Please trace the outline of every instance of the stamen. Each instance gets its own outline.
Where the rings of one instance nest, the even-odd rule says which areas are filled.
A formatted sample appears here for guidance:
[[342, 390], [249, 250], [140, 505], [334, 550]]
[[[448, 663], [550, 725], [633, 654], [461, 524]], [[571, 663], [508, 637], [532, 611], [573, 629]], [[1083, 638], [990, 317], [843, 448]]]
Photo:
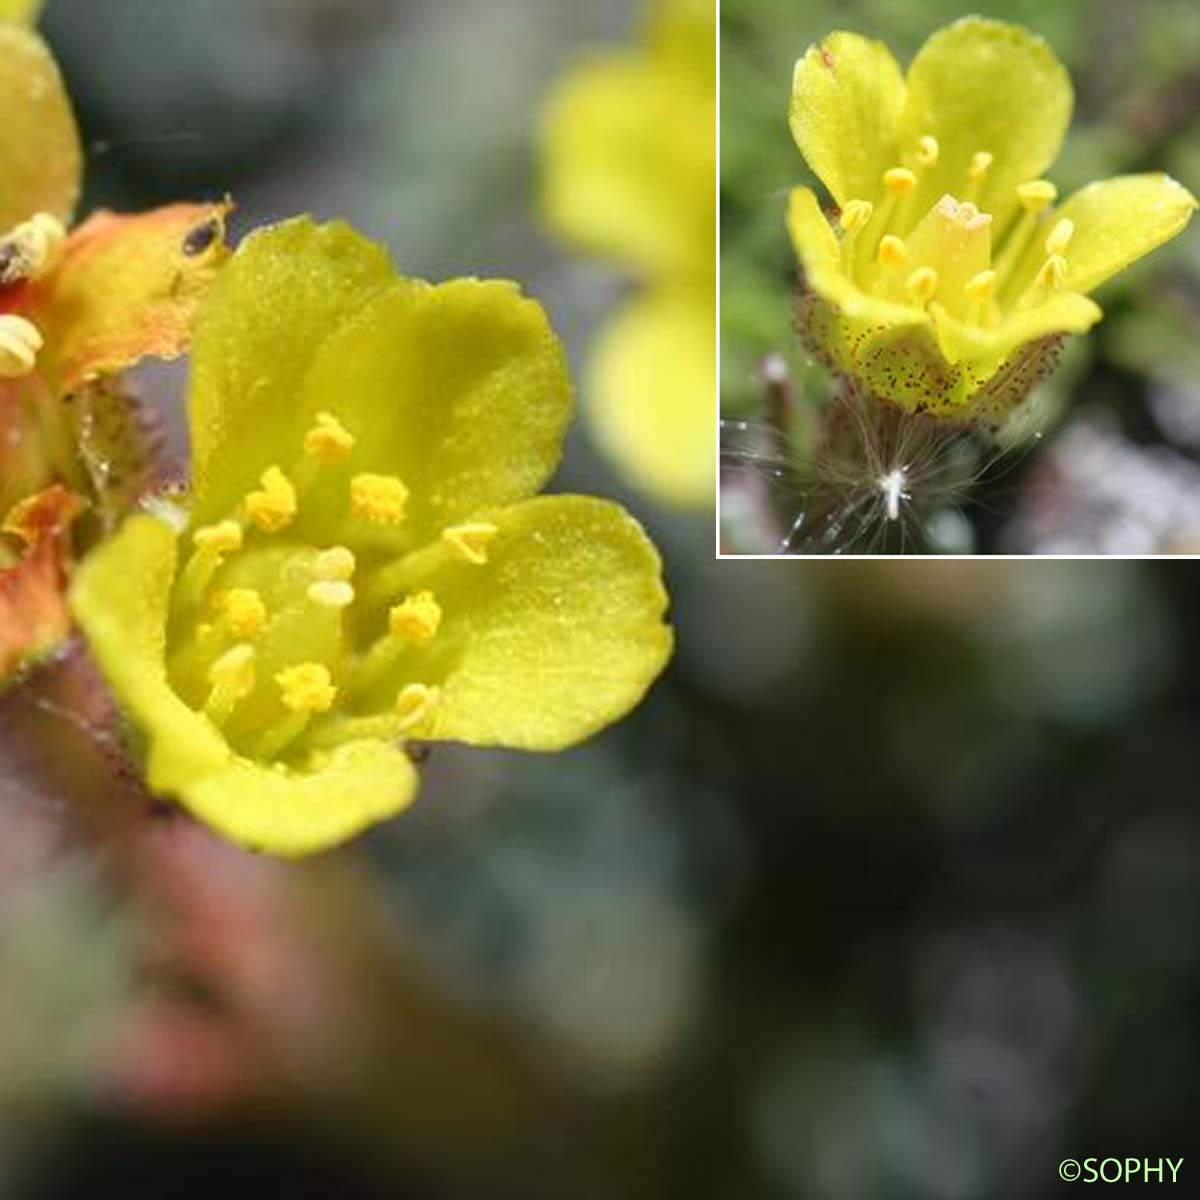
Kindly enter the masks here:
[[981, 183], [985, 178], [994, 160], [994, 155], [986, 151], [978, 151], [973, 156], [967, 171], [968, 180], [974, 183]]
[[222, 593], [217, 599], [216, 605], [228, 627], [235, 637], [246, 639], [256, 636], [266, 623], [267, 617], [266, 607], [259, 593], [252, 588], [232, 588]]
[[978, 273], [964, 285], [964, 293], [968, 301], [966, 318], [969, 323], [978, 323], [985, 306], [995, 294], [998, 277], [996, 270], [988, 268]]
[[340, 580], [323, 580], [312, 583], [308, 588], [306, 593], [309, 600], [321, 607], [336, 610], [345, 609], [353, 603], [355, 598], [355, 590], [351, 583]]
[[316, 713], [328, 711], [332, 706], [337, 696], [337, 688], [332, 684], [329, 670], [322, 663], [306, 662], [286, 669], [276, 674], [275, 679], [281, 690], [282, 701], [285, 707], [294, 713]]
[[923, 166], [933, 165], [938, 160], [940, 149], [937, 139], [931, 135], [924, 135], [918, 139], [918, 147], [915, 153], [916, 161]]
[[260, 478], [261, 489], [247, 494], [244, 501], [247, 518], [263, 532], [272, 533], [280, 531], [292, 522], [297, 512], [296, 489], [278, 466], [270, 466]]
[[199, 527], [192, 534], [194, 544], [199, 548], [213, 551], [222, 555], [233, 553], [241, 549], [243, 542], [243, 531], [241, 526], [233, 520], [225, 520], [211, 525]]
[[912, 191], [916, 184], [916, 176], [913, 171], [902, 167], [895, 167], [884, 172], [883, 181], [885, 188], [894, 195], [902, 195]]
[[965, 284], [964, 291], [968, 300], [974, 303], [981, 303], [991, 298], [995, 291], [997, 279], [997, 272], [993, 269], [985, 269], [974, 276]]
[[60, 261], [67, 237], [65, 228], [56, 217], [43, 212], [18, 225], [0, 241], [0, 286], [6, 286], [25, 280], [37, 280], [48, 274]]
[[[415, 734], [419, 727], [425, 726], [440, 704], [441, 694], [439, 688], [416, 683], [411, 683], [402, 688], [397, 698], [395, 707], [399, 720], [397, 731], [402, 734]], [[428, 732], [427, 726], [424, 731]]]
[[318, 580], [329, 581], [349, 581], [353, 576], [356, 565], [355, 555], [347, 548], [339, 545], [318, 553], [312, 568], [313, 574]]
[[1040, 213], [1056, 199], [1058, 193], [1055, 184], [1045, 180], [1036, 180], [1019, 185], [1016, 190], [1019, 201], [1026, 212], [1036, 215]]
[[338, 462], [348, 456], [355, 444], [356, 439], [333, 414], [322, 412], [316, 415], [314, 424], [305, 435], [304, 448], [306, 455], [323, 463]]
[[237, 704], [254, 690], [256, 680], [254, 647], [244, 643], [239, 643], [228, 650], [211, 664], [206, 675], [211, 689], [204, 707], [205, 714], [219, 727], [227, 722]]
[[1062, 286], [1066, 278], [1068, 267], [1067, 259], [1059, 254], [1051, 254], [1042, 265], [1036, 278], [1036, 283], [1040, 286], [1049, 290], [1056, 290]]
[[408, 489], [398, 477], [388, 475], [365, 473], [354, 476], [350, 483], [351, 495], [351, 512], [357, 517], [379, 525], [397, 525], [403, 520], [409, 494]]
[[905, 283], [905, 287], [909, 292], [916, 303], [923, 306], [935, 295], [938, 285], [938, 275], [935, 269], [927, 266], [916, 268], [908, 277]]
[[389, 629], [393, 635], [416, 644], [424, 644], [435, 636], [440, 626], [443, 613], [431, 591], [422, 591], [405, 599], [402, 603], [391, 608], [389, 612]]
[[880, 265], [891, 267], [901, 267], [905, 265], [908, 259], [908, 252], [903, 241], [895, 235], [888, 234], [881, 239], [877, 253], [877, 260]]
[[43, 345], [43, 338], [37, 327], [25, 318], [15, 314], [2, 314], [0, 318], [0, 378], [21, 378], [31, 373], [36, 365], [37, 355]]
[[839, 220], [844, 231], [848, 234], [854, 233], [866, 226], [869, 222], [874, 212], [874, 205], [869, 201], [858, 199], [854, 199], [847, 202], [842, 211]]
[[1046, 252], [1050, 255], [1061, 254], [1068, 246], [1072, 239], [1075, 228], [1073, 221], [1068, 218], [1061, 218], [1055, 225], [1045, 244]]
[[498, 527], [493, 524], [485, 522], [477, 522], [448, 527], [443, 530], [441, 537], [443, 542], [455, 556], [462, 561], [476, 565], [486, 564], [488, 560], [488, 545], [498, 532]]

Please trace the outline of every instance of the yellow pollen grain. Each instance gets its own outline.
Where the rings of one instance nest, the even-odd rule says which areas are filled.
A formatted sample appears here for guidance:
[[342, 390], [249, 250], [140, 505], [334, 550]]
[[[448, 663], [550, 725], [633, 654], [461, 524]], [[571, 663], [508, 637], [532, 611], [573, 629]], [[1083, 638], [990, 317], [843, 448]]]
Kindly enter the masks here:
[[313, 563], [312, 572], [317, 580], [326, 581], [349, 581], [353, 576], [356, 565], [355, 556], [348, 548], [338, 545], [318, 553]]
[[931, 135], [925, 135], [919, 138], [915, 156], [918, 163], [923, 166], [930, 166], [937, 162], [940, 152], [940, 147], [936, 138]]
[[1033, 214], [1037, 214], [1041, 212], [1057, 198], [1057, 187], [1052, 183], [1045, 180], [1036, 180], [1019, 185], [1016, 190], [1019, 201], [1026, 211]]
[[255, 685], [255, 649], [246, 643], [239, 643], [226, 651], [211, 664], [207, 673], [207, 680], [211, 686], [223, 688], [239, 698], [243, 698], [253, 690]]
[[847, 202], [840, 215], [840, 223], [844, 231], [848, 233], [854, 233], [866, 226], [869, 222], [874, 212], [874, 207], [871, 202], [859, 199], [854, 199]]
[[397, 728], [398, 733], [414, 733], [432, 717], [440, 703], [441, 693], [439, 688], [416, 683], [410, 683], [401, 689], [396, 701], [395, 710], [400, 719]]
[[31, 373], [36, 363], [37, 355], [43, 345], [42, 335], [36, 326], [25, 318], [15, 314], [2, 314], [0, 318], [0, 378], [21, 378]]
[[225, 520], [211, 525], [199, 527], [193, 532], [193, 542], [200, 549], [209, 550], [221, 555], [233, 553], [241, 549], [243, 542], [243, 528], [234, 520]]
[[994, 160], [994, 156], [990, 152], [984, 151], [978, 151], [973, 156], [967, 171], [968, 179], [974, 182], [981, 182], [986, 176]]
[[1055, 225], [1045, 243], [1046, 252], [1050, 255], [1061, 254], [1071, 242], [1075, 229], [1073, 221], [1068, 218], [1061, 218]]
[[389, 629], [392, 634], [417, 644], [428, 642], [436, 635], [442, 620], [442, 609], [430, 591], [420, 591], [389, 610]]
[[325, 411], [317, 414], [313, 425], [306, 434], [304, 440], [304, 452], [312, 458], [325, 463], [335, 462], [345, 458], [355, 446], [355, 438], [335, 416]]
[[398, 477], [379, 474], [363, 473], [353, 477], [350, 483], [351, 511], [357, 517], [379, 525], [397, 525], [403, 520], [409, 495], [408, 489]]
[[482, 522], [446, 527], [441, 534], [442, 541], [456, 557], [463, 561], [476, 565], [482, 565], [488, 562], [488, 545], [498, 532], [498, 528], [494, 524]]
[[251, 588], [232, 588], [219, 595], [216, 599], [216, 605], [229, 629], [239, 638], [250, 638], [258, 634], [266, 622], [267, 616], [266, 607], [259, 593]]
[[895, 167], [883, 172], [883, 182], [886, 189], [893, 194], [898, 195], [911, 191], [916, 186], [916, 176], [911, 170], [901, 167]]
[[343, 609], [352, 604], [355, 598], [355, 591], [351, 583], [343, 580], [320, 580], [309, 585], [306, 593], [309, 600], [322, 607], [338, 610]]
[[292, 522], [297, 512], [297, 500], [294, 486], [278, 466], [271, 466], [260, 477], [261, 489], [248, 493], [244, 502], [247, 519], [263, 532], [272, 533], [280, 531]]
[[993, 269], [985, 269], [972, 277], [964, 286], [965, 295], [970, 301], [979, 302], [989, 300], [996, 290], [997, 272]]
[[332, 683], [330, 673], [323, 664], [307, 662], [288, 668], [275, 675], [275, 679], [281, 690], [282, 703], [291, 711], [298, 713], [314, 713], [327, 711], [333, 704], [337, 695], [337, 689]]
[[877, 252], [877, 260], [882, 265], [894, 267], [901, 267], [907, 262], [908, 252], [903, 241], [896, 235], [888, 234], [881, 239]]
[[1053, 290], [1062, 286], [1066, 278], [1068, 267], [1066, 258], [1058, 254], [1051, 254], [1046, 260], [1040, 269], [1037, 276], [1037, 283], [1042, 286]]
[[936, 270], [927, 266], [916, 268], [908, 277], [905, 284], [906, 288], [917, 302], [921, 304], [927, 303], [933, 296], [937, 289], [939, 280]]

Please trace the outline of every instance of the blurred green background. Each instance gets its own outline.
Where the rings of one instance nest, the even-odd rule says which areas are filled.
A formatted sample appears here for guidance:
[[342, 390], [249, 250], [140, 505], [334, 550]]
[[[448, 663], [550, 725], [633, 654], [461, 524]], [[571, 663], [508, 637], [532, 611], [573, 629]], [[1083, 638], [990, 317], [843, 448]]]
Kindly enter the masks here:
[[[69, 685], [53, 673], [0, 701], [0, 1194], [36, 1200], [233, 1195], [444, 1200], [820, 1200], [1033, 1198], [1054, 1193], [1063, 1156], [1190, 1155], [1200, 1094], [1200, 822], [1195, 807], [1200, 585], [1193, 573], [1137, 564], [714, 564], [709, 519], [673, 517], [621, 489], [577, 432], [557, 485], [623, 496], [664, 549], [680, 651], [643, 708], [587, 746], [546, 758], [439, 747], [424, 766], [424, 791], [412, 811], [344, 851], [294, 865], [244, 855], [165, 815], [104, 856], [79, 832], [80, 818], [123, 804], [103, 739], [62, 715]], [[303, 210], [345, 217], [392, 244], [402, 266], [440, 277], [464, 271], [511, 273], [547, 303], [576, 360], [625, 281], [554, 246], [536, 226], [532, 134], [540, 95], [583, 47], [631, 36], [635, 7], [606, 0], [174, 0], [51, 0], [46, 30], [63, 59], [91, 145], [90, 202], [137, 206], [185, 194], [236, 193], [242, 226]], [[169, 413], [175, 373], [145, 380]], [[912, 17], [909, 46], [934, 22]]]
[[[1131, 172], [1165, 169], [1196, 194], [1200, 189], [1200, 10], [1191, 0], [997, 0], [964, 7], [945, 0], [898, 4], [880, 0], [725, 0], [722, 6], [721, 195], [721, 403], [729, 462], [723, 529], [729, 551], [772, 553], [800, 505], [798, 495], [770, 473], [803, 449], [806, 418], [828, 393], [827, 378], [802, 353], [791, 328], [795, 267], [783, 224], [787, 191], [799, 182], [818, 187], [787, 130], [787, 107], [794, 62], [811, 43], [838, 28], [883, 39], [905, 66], [931, 31], [968, 12], [1024, 23], [1044, 36], [1070, 70], [1076, 91], [1076, 114], [1061, 157], [1049, 172], [1063, 195], [1095, 179]], [[947, 541], [957, 551], [1030, 554], [1129, 554], [1196, 553], [1200, 543], [1200, 225], [1194, 222], [1184, 234], [1097, 293], [1107, 318], [1085, 338], [1071, 339], [1062, 365], [1006, 440], [1012, 451], [986, 471]], [[795, 384], [792, 446], [763, 426], [770, 414], [760, 365], [771, 355], [783, 355]]]

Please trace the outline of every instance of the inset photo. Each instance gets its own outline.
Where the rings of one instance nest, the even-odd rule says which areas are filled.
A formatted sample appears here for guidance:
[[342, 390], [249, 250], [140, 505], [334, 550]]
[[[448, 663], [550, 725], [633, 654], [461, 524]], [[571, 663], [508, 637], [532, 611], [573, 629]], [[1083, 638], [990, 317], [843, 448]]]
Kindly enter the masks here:
[[1129, 7], [1118, 0], [1042, 5], [1000, 0], [967, 17], [942, 0], [905, 4], [723, 0], [720, 27], [720, 426], [719, 553], [730, 556], [905, 555], [1124, 556], [1196, 555], [1200, 550], [1200, 222], [1192, 223], [1200, 184], [1200, 10], [1182, 0]]

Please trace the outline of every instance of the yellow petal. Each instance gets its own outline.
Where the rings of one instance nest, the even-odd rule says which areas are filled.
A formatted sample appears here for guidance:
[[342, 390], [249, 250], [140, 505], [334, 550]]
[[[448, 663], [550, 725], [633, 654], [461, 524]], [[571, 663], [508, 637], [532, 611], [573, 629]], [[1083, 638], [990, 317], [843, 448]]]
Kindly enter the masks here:
[[946, 192], [961, 197], [976, 153], [983, 152], [993, 155], [975, 203], [994, 216], [994, 234], [1000, 234], [1017, 208], [1016, 186], [1039, 177], [1057, 155], [1071, 117], [1073, 94], [1068, 74], [1044, 39], [1019, 26], [977, 17], [965, 17], [931, 35], [910, 66], [907, 77], [908, 93], [901, 129], [902, 148], [915, 152], [920, 137], [932, 134], [941, 149], [936, 163], [921, 170], [914, 214], [923, 213]]
[[551, 96], [546, 106], [541, 133], [543, 172], [542, 206], [548, 224], [562, 236], [594, 252], [658, 276], [694, 272], [698, 265], [711, 270], [715, 233], [716, 122], [712, 79], [662, 67], [647, 55], [606, 55], [578, 65]]
[[82, 168], [81, 151], [73, 114], [57, 65], [38, 35], [16, 25], [0, 24], [0, 124], [4, 141], [3, 160], [0, 169], [0, 234], [41, 211], [67, 222], [78, 198]]
[[715, 363], [715, 308], [710, 298], [686, 288], [655, 290], [629, 304], [615, 315], [594, 346], [586, 383], [586, 417], [595, 440], [624, 471], [633, 484], [664, 503], [682, 506], [703, 506], [711, 501], [714, 485], [716, 368]]
[[[1075, 292], [1091, 292], [1119, 271], [1180, 233], [1189, 222], [1198, 202], [1187, 189], [1162, 172], [1119, 177], [1093, 183], [1070, 196], [1055, 213], [1048, 228], [1065, 218], [1074, 222], [1074, 233], [1065, 252], [1067, 271], [1063, 287]], [[1022, 269], [1030, 278], [1044, 256], [1027, 257]]]
[[[403, 549], [436, 539], [444, 527], [463, 522], [485, 507], [509, 503], [536, 493], [557, 466], [572, 407], [565, 353], [541, 306], [509, 282], [460, 279], [435, 286], [403, 279], [362, 309], [354, 322], [325, 340], [291, 404], [306, 426], [315, 411], [334, 411], [358, 440], [350, 461], [354, 473], [376, 471], [400, 478], [409, 492], [402, 523], [393, 527], [356, 524], [356, 543]], [[333, 487], [302, 511], [297, 527], [317, 542], [335, 538], [342, 517], [339, 508], [319, 502]]]
[[973, 360], [986, 373], [1021, 345], [1053, 333], [1084, 333], [1104, 315], [1095, 303], [1081, 294], [1058, 293], [1041, 305], [1011, 312], [995, 327], [986, 327], [957, 320], [936, 303], [932, 307], [939, 344], [947, 360], [953, 364], [965, 359]]
[[341, 222], [318, 227], [306, 218], [258, 231], [247, 237], [223, 269], [196, 321], [188, 410], [197, 523], [223, 519], [256, 483], [263, 470], [292, 447], [298, 459], [316, 411], [299, 412], [296, 400], [317, 350], [335, 331], [352, 322], [370, 300], [394, 284], [395, 276], [385, 250], [367, 241]]
[[353, 742], [302, 769], [266, 767], [236, 755], [210, 721], [185, 705], [168, 684], [164, 659], [167, 604], [176, 563], [176, 533], [155, 518], [143, 516], [130, 519], [114, 537], [99, 547], [79, 569], [71, 593], [71, 607], [114, 694], [143, 737], [147, 783], [154, 791], [173, 797], [217, 831], [246, 846], [284, 855], [299, 855], [332, 846], [404, 807], [413, 797], [417, 776], [403, 752], [382, 742]]
[[22, 308], [46, 337], [46, 346], [38, 361], [59, 394], [74, 390], [90, 378], [115, 372], [146, 356], [170, 359], [186, 350], [196, 307], [225, 258], [224, 225], [227, 204], [180, 204], [132, 215], [98, 212], [69, 236], [61, 263], [51, 272], [26, 288]]
[[[662, 619], [667, 602], [657, 553], [638, 523], [617, 505], [589, 497], [547, 495], [488, 514], [498, 528], [484, 568], [460, 563], [441, 545], [412, 556], [419, 564], [424, 585], [436, 594], [444, 615], [436, 637], [425, 647], [409, 648], [396, 673], [382, 680], [371, 700], [381, 709], [389, 709], [399, 688], [413, 680], [442, 689], [433, 736], [443, 739], [537, 750], [557, 750], [580, 741], [629, 712], [662, 670], [670, 654], [673, 635]], [[402, 577], [417, 564], [400, 562], [392, 595], [403, 593]]]
[[854, 197], [872, 200], [880, 195], [883, 171], [898, 164], [897, 137], [906, 89], [897, 63], [885, 45], [852, 33], [836, 32], [810, 48], [795, 66], [789, 113], [792, 134], [808, 164], [841, 206]]

